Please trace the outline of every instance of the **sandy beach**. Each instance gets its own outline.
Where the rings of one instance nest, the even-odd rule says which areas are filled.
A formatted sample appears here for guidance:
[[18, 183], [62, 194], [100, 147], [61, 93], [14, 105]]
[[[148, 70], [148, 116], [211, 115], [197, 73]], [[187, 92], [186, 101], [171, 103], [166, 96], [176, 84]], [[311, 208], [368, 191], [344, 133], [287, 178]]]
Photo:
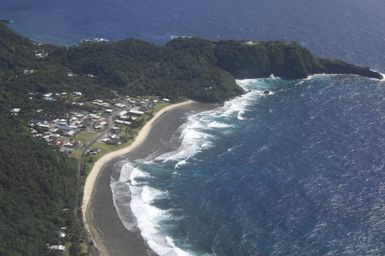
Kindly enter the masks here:
[[128, 159], [133, 160], [145, 157], [156, 152], [167, 151], [177, 146], [178, 141], [172, 141], [179, 126], [185, 121], [186, 113], [191, 112], [198, 112], [214, 107], [211, 105], [203, 104], [192, 101], [187, 101], [180, 103], [171, 105], [162, 109], [144, 126], [133, 143], [129, 146], [123, 149], [107, 154], [98, 160], [95, 164], [85, 183], [82, 205], [82, 211], [85, 229], [91, 236], [95, 246], [102, 255], [110, 256], [119, 255], [134, 255], [136, 256], [155, 255], [149, 248], [138, 232], [129, 232], [123, 225], [117, 214], [113, 203], [110, 182], [114, 167], [117, 162], [123, 159]]

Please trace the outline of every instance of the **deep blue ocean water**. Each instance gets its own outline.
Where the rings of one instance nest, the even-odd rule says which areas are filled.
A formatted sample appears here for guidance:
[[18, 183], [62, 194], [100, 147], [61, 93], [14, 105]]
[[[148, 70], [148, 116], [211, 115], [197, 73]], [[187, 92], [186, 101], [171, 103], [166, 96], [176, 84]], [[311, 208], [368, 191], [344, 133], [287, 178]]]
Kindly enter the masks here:
[[[152, 248], [161, 255], [232, 255], [385, 255], [385, 82], [352, 76], [319, 75], [303, 80], [288, 81], [277, 78], [237, 81], [250, 92], [217, 109], [190, 116], [185, 124], [180, 128], [182, 145], [174, 152], [169, 152], [152, 160], [139, 160], [133, 163], [123, 161], [120, 179], [111, 181], [115, 199], [130, 192], [133, 201], [115, 203], [127, 229], [133, 229], [135, 224], [124, 216], [128, 207], [132, 208], [142, 234]], [[114, 40], [132, 37], [163, 44], [173, 36], [190, 35], [214, 39], [296, 40], [322, 56], [333, 57], [385, 71], [385, 2], [380, 0], [331, 0], [327, 1], [305, 0], [241, 1], [219, 0], [202, 1], [194, 0], [135, 1], [129, 0], [69, 0], [65, 1], [37, 0], [1, 0], [0, 5], [0, 17], [14, 20], [11, 27], [22, 34], [39, 41], [62, 44], [74, 44], [85, 38], [102, 37]], [[269, 95], [260, 94], [265, 88], [273, 92]]]
[[[385, 83], [355, 76], [319, 75], [305, 80], [287, 81], [275, 78], [239, 81], [242, 86], [250, 90], [247, 94], [227, 102], [223, 107], [190, 116], [187, 123], [180, 127], [182, 144], [176, 151], [164, 154], [151, 161], [124, 162], [120, 179], [112, 182], [116, 198], [123, 194], [131, 193], [133, 198], [130, 204], [138, 220], [139, 227], [152, 248], [161, 255], [377, 255], [385, 255], [385, 100]], [[272, 90], [272, 95], [261, 95], [264, 89]], [[125, 209], [129, 205], [117, 202], [118, 208]]]

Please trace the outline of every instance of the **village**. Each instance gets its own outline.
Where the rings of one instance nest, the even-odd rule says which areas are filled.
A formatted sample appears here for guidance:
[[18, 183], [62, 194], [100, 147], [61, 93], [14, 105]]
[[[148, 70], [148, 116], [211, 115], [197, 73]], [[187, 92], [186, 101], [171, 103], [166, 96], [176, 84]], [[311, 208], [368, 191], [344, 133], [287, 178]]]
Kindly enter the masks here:
[[[60, 117], [49, 120], [42, 117], [42, 109], [36, 110], [36, 117], [33, 117], [29, 125], [33, 137], [42, 139], [55, 148], [73, 157], [80, 158], [80, 154], [83, 153], [83, 149], [87, 149], [86, 155], [97, 155], [104, 147], [91, 148], [92, 144], [121, 145], [127, 142], [134, 137], [135, 131], [143, 125], [147, 118], [163, 106], [169, 104], [170, 100], [166, 98], [162, 99], [156, 96], [152, 96], [134, 97], [126, 96], [108, 100], [102, 100], [84, 101], [84, 95], [80, 92], [64, 93], [49, 93], [42, 95], [43, 100], [48, 101], [55, 101], [62, 97], [66, 97], [71, 94], [71, 104], [75, 106], [76, 111], [72, 111]], [[22, 109], [15, 108], [11, 110], [11, 115], [17, 115]]]

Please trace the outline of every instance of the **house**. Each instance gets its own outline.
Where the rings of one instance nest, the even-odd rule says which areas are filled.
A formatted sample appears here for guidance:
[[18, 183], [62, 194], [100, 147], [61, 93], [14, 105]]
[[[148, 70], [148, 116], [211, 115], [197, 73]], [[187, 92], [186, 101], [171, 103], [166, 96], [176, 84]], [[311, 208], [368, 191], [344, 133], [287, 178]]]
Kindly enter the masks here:
[[115, 126], [111, 128], [111, 132], [114, 133], [118, 133], [120, 130], [120, 128], [116, 126]]
[[103, 128], [103, 126], [99, 124], [95, 124], [94, 127], [94, 129], [98, 130], [102, 130]]
[[51, 250], [58, 250], [64, 252], [65, 250], [65, 246], [63, 245], [52, 245], [47, 247]]
[[100, 142], [106, 143], [107, 144], [111, 142], [111, 139], [107, 136], [106, 136], [100, 140], [102, 141]]
[[12, 116], [17, 116], [21, 110], [20, 108], [12, 108], [14, 109], [10, 109], [12, 110], [10, 111]]
[[53, 95], [53, 93], [47, 93], [42, 96], [44, 97], [52, 97]]
[[35, 57], [40, 58], [44, 58], [45, 56], [41, 53], [37, 53], [36, 52]]
[[101, 120], [100, 125], [105, 126], [109, 123], [106, 121], [102, 121]]
[[76, 128], [75, 126], [63, 125], [58, 124], [57, 123], [56, 128], [60, 130], [60, 133], [64, 136], [72, 137], [73, 136], [76, 134]]
[[53, 97], [53, 93], [48, 93], [43, 95], [43, 100], [50, 101], [55, 101], [55, 99]]
[[95, 114], [89, 114], [89, 117], [93, 120], [99, 120], [101, 117], [99, 115]]
[[64, 140], [62, 139], [58, 139], [56, 142], [56, 146], [63, 146], [64, 144]]
[[139, 116], [146, 114], [142, 111], [141, 112], [138, 108], [132, 108], [128, 113], [132, 115]]
[[125, 125], [131, 125], [132, 123], [128, 121], [121, 120], [117, 119], [115, 122], [116, 124]]
[[118, 108], [125, 108], [126, 106], [126, 105], [121, 103], [117, 103], [114, 105]]
[[46, 121], [45, 120], [42, 124], [42, 122], [38, 122], [36, 125], [36, 129], [39, 131], [48, 131], [50, 127], [49, 123]]
[[119, 136], [114, 134], [110, 135], [106, 135], [103, 139], [102, 137], [101, 142], [103, 142], [107, 144], [117, 144], [119, 141]]
[[130, 118], [127, 116], [128, 112], [129, 111], [123, 110], [125, 111], [122, 111], [118, 113], [118, 117], [123, 120], [127, 120]]
[[54, 133], [58, 133], [59, 131], [59, 129], [57, 128], [51, 128], [50, 127], [49, 132]]
[[70, 137], [74, 137], [76, 134], [76, 130], [70, 130], [68, 131], [64, 131], [63, 134], [62, 132], [63, 136]]
[[111, 109], [106, 109], [105, 112], [110, 115], [113, 114], [113, 110]]
[[66, 119], [59, 119], [61, 120], [56, 120], [54, 121], [57, 125], [62, 126], [67, 126], [68, 124]]
[[36, 71], [34, 70], [31, 69], [31, 70], [26, 69], [23, 71], [24, 75], [30, 75], [34, 73]]
[[64, 147], [73, 148], [75, 147], [76, 143], [75, 141], [68, 141], [63, 144]]

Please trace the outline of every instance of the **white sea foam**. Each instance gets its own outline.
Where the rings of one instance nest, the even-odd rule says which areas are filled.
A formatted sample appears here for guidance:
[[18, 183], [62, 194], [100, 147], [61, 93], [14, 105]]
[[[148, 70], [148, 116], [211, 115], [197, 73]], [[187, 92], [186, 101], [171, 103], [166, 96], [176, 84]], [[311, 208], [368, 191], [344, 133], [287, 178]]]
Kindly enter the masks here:
[[[141, 232], [142, 237], [146, 240], [151, 249], [160, 256], [190, 256], [191, 254], [177, 247], [172, 239], [164, 235], [160, 228], [161, 221], [166, 221], [172, 219], [172, 215], [165, 210], [159, 209], [151, 204], [157, 199], [166, 198], [168, 193], [151, 187], [147, 185], [140, 186], [134, 185], [130, 185], [131, 199], [131, 209], [137, 220], [137, 225]], [[131, 184], [138, 184], [138, 182], [134, 180], [139, 177], [145, 177], [145, 174], [138, 172], [132, 175], [131, 180]]]
[[113, 197], [113, 202], [118, 214], [118, 215], [126, 229], [130, 230], [132, 232], [136, 231], [136, 219], [131, 213], [130, 207], [131, 197], [129, 185], [131, 173], [134, 167], [131, 163], [127, 163], [122, 166], [119, 179], [117, 180], [111, 179], [111, 184], [110, 184]]
[[180, 127], [181, 133], [180, 137], [181, 143], [177, 150], [163, 154], [155, 159], [156, 161], [160, 161], [164, 163], [172, 161], [176, 161], [175, 168], [177, 168], [186, 164], [189, 159], [198, 153], [213, 146], [212, 140], [216, 137], [215, 136], [207, 132], [207, 124], [212, 121], [201, 114], [197, 114], [189, 117], [187, 122]]
[[385, 74], [384, 73], [380, 73], [383, 77], [384, 78], [380, 81], [385, 81]]
[[212, 128], [219, 128], [217, 129], [225, 128], [229, 128], [233, 127], [232, 125], [222, 122], [216, 121], [212, 121], [214, 122], [210, 122], [207, 126], [207, 127]]
[[[151, 177], [149, 174], [142, 171], [138, 168], [134, 168], [131, 163], [127, 163], [129, 164], [126, 164], [126, 168], [130, 168], [128, 167], [131, 166], [131, 172], [127, 175], [129, 175], [129, 180], [132, 186], [133, 185], [139, 185], [143, 184], [138, 180], [141, 179]], [[121, 173], [121, 177], [123, 172], [123, 170]], [[123, 176], [125, 177], [127, 174]], [[124, 166], [123, 168], [125, 168]]]
[[256, 83], [259, 79], [244, 79], [240, 80], [236, 80], [236, 83], [243, 88], [246, 88], [248, 85]]
[[173, 239], [163, 234], [160, 228], [161, 221], [171, 220], [172, 216], [165, 210], [160, 209], [152, 205], [155, 200], [168, 197], [168, 193], [151, 187], [143, 180], [152, 176], [141, 170], [132, 163], [128, 162], [122, 166], [119, 180], [112, 180], [111, 185], [115, 207], [116, 207], [119, 217], [126, 228], [131, 231], [135, 231], [138, 227], [142, 236], [153, 251], [161, 256], [191, 256], [194, 255], [176, 246]]
[[[222, 131], [225, 133], [230, 131], [234, 128], [232, 124], [234, 118], [241, 120], [246, 120], [245, 116], [250, 106], [254, 105], [256, 100], [262, 96], [266, 96], [262, 90], [257, 90], [253, 89], [242, 95], [224, 103], [224, 106], [216, 109], [196, 114], [190, 116], [185, 124], [180, 127], [180, 136], [181, 144], [176, 151], [169, 152], [157, 157], [155, 160], [163, 163], [172, 162], [176, 162], [174, 167], [179, 168], [189, 163], [190, 160], [197, 154], [214, 146], [217, 137], [213, 135], [213, 131]], [[257, 83], [259, 79], [250, 79], [246, 80], [238, 80], [237, 83], [244, 87]]]
[[[342, 76], [345, 74], [333, 74], [319, 73], [321, 74], [316, 74], [310, 75], [306, 78], [303, 80], [309, 80], [317, 78], [328, 78], [329, 76], [329, 78], [333, 77]], [[354, 75], [352, 76], [356, 76], [358, 75]]]
[[245, 120], [244, 116], [247, 111], [248, 108], [253, 105], [259, 96], [261, 96], [262, 91], [258, 90], [252, 90], [241, 96], [227, 102], [224, 105], [219, 112], [222, 112], [220, 116], [231, 117], [235, 117], [240, 120]]
[[281, 80], [281, 78], [276, 76], [273, 74], [272, 73], [269, 77], [270, 79], [275, 80]]

